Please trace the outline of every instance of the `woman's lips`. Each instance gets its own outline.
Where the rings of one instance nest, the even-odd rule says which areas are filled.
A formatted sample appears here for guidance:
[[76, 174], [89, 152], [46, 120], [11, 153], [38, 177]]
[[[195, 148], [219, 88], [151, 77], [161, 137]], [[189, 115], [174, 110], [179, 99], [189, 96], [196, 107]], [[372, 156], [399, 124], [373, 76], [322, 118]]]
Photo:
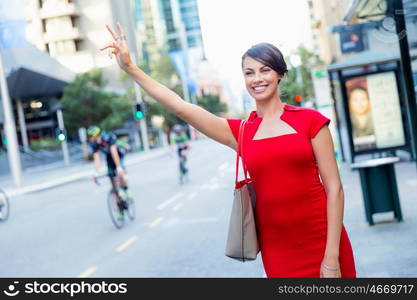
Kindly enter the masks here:
[[263, 85], [265, 86], [257, 86], [252, 88], [253, 91], [258, 94], [259, 93], [261, 93], [265, 91], [267, 87], [267, 85]]

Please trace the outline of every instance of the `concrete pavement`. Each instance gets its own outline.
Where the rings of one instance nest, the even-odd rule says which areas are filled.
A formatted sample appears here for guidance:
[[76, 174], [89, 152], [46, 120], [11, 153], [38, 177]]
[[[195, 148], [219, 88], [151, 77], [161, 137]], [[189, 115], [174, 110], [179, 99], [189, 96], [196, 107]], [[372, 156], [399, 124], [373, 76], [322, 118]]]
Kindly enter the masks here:
[[415, 162], [402, 161], [395, 164], [395, 170], [403, 218], [402, 222], [395, 221], [392, 212], [374, 214], [375, 225], [371, 226], [366, 222], [364, 205], [359, 175], [358, 171], [352, 170], [346, 162], [339, 165], [345, 193], [345, 211], [344, 222], [351, 241], [355, 256], [358, 277], [417, 277], [417, 171]]

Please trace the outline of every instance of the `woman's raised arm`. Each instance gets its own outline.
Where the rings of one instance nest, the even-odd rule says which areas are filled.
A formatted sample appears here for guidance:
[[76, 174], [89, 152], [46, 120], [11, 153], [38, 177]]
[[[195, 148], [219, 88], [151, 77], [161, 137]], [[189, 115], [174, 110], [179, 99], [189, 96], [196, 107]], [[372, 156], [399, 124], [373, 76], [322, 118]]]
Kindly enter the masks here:
[[232, 148], [236, 149], [237, 143], [230, 129], [226, 119], [217, 116], [196, 105], [188, 103], [170, 89], [154, 80], [134, 64], [131, 60], [125, 34], [123, 29], [118, 22], [117, 27], [120, 34], [119, 37], [109, 25], [105, 25], [114, 39], [115, 40], [100, 50], [110, 49], [110, 56], [114, 55], [121, 69], [122, 69], [153, 98], [164, 106], [167, 110], [176, 115], [188, 123], [201, 132], [214, 140]]

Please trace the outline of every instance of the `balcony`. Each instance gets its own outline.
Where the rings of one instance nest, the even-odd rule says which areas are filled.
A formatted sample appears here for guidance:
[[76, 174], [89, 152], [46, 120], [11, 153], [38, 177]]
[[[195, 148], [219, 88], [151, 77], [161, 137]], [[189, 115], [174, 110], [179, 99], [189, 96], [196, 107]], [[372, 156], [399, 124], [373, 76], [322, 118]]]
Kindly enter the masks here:
[[78, 8], [73, 4], [75, 3], [67, 3], [69, 4], [45, 7], [40, 9], [40, 13], [39, 14], [41, 19], [46, 19], [55, 17], [66, 16], [79, 16], [79, 12]]
[[83, 39], [83, 37], [78, 28], [70, 28], [68, 29], [62, 30], [60, 31], [48, 32], [44, 34], [44, 40], [46, 43], [59, 41], [70, 40], [79, 40]]

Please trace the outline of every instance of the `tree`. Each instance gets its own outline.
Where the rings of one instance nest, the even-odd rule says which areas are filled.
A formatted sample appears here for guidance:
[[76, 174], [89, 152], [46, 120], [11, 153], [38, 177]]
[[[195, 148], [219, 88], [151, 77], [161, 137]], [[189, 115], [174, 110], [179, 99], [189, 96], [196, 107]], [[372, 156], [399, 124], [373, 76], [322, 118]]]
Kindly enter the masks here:
[[[155, 80], [171, 89], [183, 98], [183, 93], [181, 84], [179, 82], [179, 77], [176, 72], [173, 64], [168, 54], [162, 54], [159, 60], [148, 67], [144, 62], [138, 62], [139, 67], [146, 73], [150, 75]], [[164, 122], [163, 126], [167, 129], [172, 127], [174, 124], [185, 123], [179, 118], [170, 112], [155, 100], [148, 95], [142, 89], [142, 97], [146, 103], [147, 111], [146, 118], [147, 124], [151, 124], [152, 116], [156, 115], [164, 117]], [[134, 98], [135, 91], [132, 87], [128, 92], [129, 97]], [[128, 78], [124, 74], [123, 79]]]
[[297, 50], [293, 55], [297, 55], [300, 59], [300, 66], [295, 67], [291, 64], [291, 60], [287, 57], [286, 60], [289, 66], [289, 71], [284, 81], [281, 91], [281, 97], [288, 103], [294, 105], [298, 105], [295, 100], [295, 95], [300, 94], [304, 100], [310, 100], [314, 97], [314, 92], [311, 74], [311, 71], [313, 67], [323, 63], [316, 55], [308, 50], [302, 46], [299, 46]]
[[204, 96], [197, 98], [197, 104], [212, 113], [218, 115], [227, 111], [227, 105], [224, 103], [220, 101], [220, 97], [217, 95], [204, 95]]
[[77, 76], [73, 82], [64, 88], [63, 95], [61, 102], [65, 121], [65, 125], [69, 135], [76, 135], [79, 127], [87, 127], [91, 125], [97, 125], [106, 130], [113, 130], [119, 127], [132, 116], [132, 107], [133, 101], [124, 95], [119, 95], [113, 92], [105, 91], [106, 82], [103, 78], [102, 74], [99, 70], [94, 70]]

